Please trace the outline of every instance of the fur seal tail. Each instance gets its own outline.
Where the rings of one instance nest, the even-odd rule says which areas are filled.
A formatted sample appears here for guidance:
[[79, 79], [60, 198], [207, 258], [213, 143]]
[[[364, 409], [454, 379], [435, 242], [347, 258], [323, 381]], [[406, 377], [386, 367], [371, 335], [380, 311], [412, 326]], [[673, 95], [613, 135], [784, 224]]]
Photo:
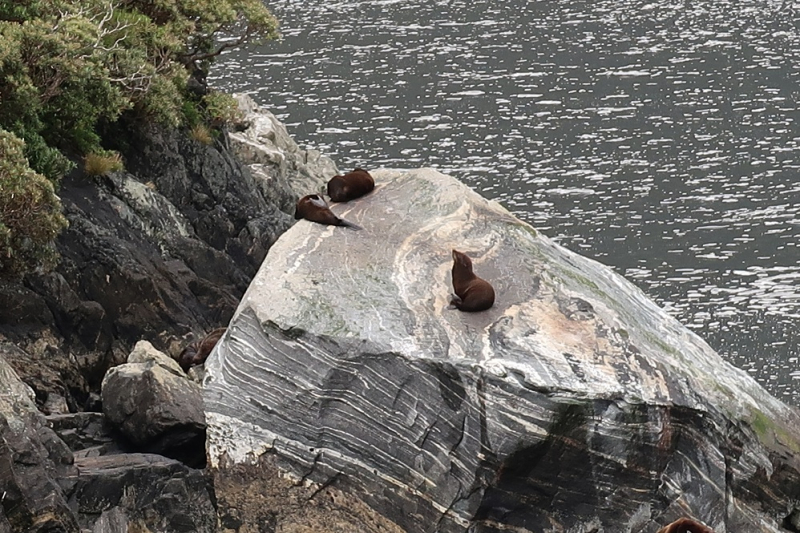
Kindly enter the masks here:
[[340, 226], [350, 228], [356, 230], [363, 230], [363, 227], [360, 226], [356, 224], [345, 220], [340, 218], [341, 223]]

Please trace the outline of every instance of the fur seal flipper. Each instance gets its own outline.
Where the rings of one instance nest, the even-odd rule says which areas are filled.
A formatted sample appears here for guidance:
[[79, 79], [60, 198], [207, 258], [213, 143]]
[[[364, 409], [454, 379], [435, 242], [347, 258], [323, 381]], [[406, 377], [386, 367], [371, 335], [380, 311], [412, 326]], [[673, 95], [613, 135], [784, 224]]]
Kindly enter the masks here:
[[465, 254], [452, 249], [453, 264], [452, 271], [452, 279], [455, 295], [451, 300], [450, 306], [462, 311], [473, 312], [483, 311], [492, 307], [495, 297], [494, 289], [488, 282], [474, 275], [471, 259]]
[[320, 195], [312, 194], [304, 197], [297, 201], [294, 219], [304, 219], [326, 225], [330, 225], [348, 227], [359, 230], [363, 228], [359, 226], [338, 217], [330, 210], [325, 201]]
[[687, 518], [681, 518], [658, 530], [658, 533], [715, 533], [712, 529], [694, 520]]
[[368, 172], [360, 168], [356, 168], [351, 172], [341, 175], [337, 175], [330, 179], [327, 185], [327, 192], [332, 201], [337, 202], [345, 202], [365, 195], [373, 190], [375, 186], [374, 180]]

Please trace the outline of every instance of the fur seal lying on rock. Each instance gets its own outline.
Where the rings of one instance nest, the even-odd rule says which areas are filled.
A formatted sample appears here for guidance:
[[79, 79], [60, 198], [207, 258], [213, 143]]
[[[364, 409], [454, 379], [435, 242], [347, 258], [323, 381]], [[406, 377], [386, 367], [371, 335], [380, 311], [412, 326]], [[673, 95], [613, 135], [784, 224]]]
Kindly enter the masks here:
[[360, 168], [356, 168], [351, 172], [341, 175], [336, 175], [328, 181], [327, 188], [327, 192], [332, 201], [337, 202], [345, 202], [365, 195], [373, 190], [375, 186], [374, 180], [368, 172]]
[[362, 229], [360, 226], [346, 221], [338, 217], [331, 211], [323, 198], [317, 194], [303, 196], [296, 204], [295, 219], [304, 219], [326, 225], [331, 225], [347, 227], [355, 229]]
[[452, 250], [453, 263], [452, 272], [452, 279], [455, 295], [451, 300], [450, 307], [469, 312], [476, 312], [488, 309], [493, 305], [495, 297], [494, 289], [488, 282], [478, 277], [474, 273], [471, 259], [465, 254], [456, 250]]
[[178, 356], [177, 360], [182, 369], [186, 372], [193, 366], [203, 364], [221, 337], [225, 332], [227, 328], [223, 327], [213, 330], [198, 341], [194, 341], [185, 347]]
[[714, 531], [708, 527], [694, 520], [687, 518], [681, 518], [658, 530], [658, 533], [714, 533]]

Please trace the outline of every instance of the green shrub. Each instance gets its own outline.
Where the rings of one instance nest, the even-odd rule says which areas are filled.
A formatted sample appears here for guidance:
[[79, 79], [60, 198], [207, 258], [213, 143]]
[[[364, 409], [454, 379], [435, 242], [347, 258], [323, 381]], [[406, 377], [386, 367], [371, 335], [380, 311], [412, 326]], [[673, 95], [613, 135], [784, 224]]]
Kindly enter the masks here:
[[7, 277], [20, 275], [37, 267], [46, 269], [54, 264], [56, 257], [53, 240], [63, 228], [67, 226], [67, 221], [61, 214], [61, 204], [50, 181], [30, 168], [24, 155], [24, 142], [8, 131], [0, 130], [0, 275]]
[[[260, 0], [0, 0], [0, 128], [4, 150], [15, 155], [14, 163], [4, 161], [4, 172], [18, 171], [17, 178], [2, 177], [0, 213], [0, 254], [4, 261], [0, 272], [21, 272], [52, 260], [52, 246], [41, 239], [53, 239], [63, 225], [53, 189], [85, 154], [102, 154], [103, 140], [98, 132], [101, 124], [112, 124], [124, 113], [170, 126], [186, 125], [192, 128], [204, 121], [212, 124], [229, 120], [233, 109], [223, 96], [213, 93], [201, 101], [186, 89], [189, 73], [208, 68], [212, 60], [226, 49], [251, 41], [277, 37], [277, 22]], [[27, 225], [18, 216], [21, 212], [48, 219], [49, 223]], [[224, 33], [224, 42], [216, 38]]]
[[218, 125], [231, 123], [242, 118], [242, 114], [238, 107], [237, 101], [229, 94], [216, 91], [211, 91], [203, 97], [203, 101], [208, 119], [211, 124]]

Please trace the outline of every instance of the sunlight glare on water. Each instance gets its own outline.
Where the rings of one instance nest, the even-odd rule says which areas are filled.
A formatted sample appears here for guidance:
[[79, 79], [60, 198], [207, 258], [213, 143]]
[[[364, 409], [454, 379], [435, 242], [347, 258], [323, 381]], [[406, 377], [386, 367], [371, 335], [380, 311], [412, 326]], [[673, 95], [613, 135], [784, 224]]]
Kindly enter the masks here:
[[797, 344], [800, 319], [800, 273], [797, 244], [800, 227], [800, 129], [797, 124], [800, 95], [800, 5], [791, 1], [522, 1], [275, 1], [268, 4], [281, 21], [284, 40], [226, 54], [211, 74], [212, 86], [248, 93], [284, 121], [300, 144], [321, 150], [341, 167], [433, 167], [455, 176], [488, 197], [493, 198], [565, 246], [614, 267], [725, 356], [786, 401], [800, 404], [800, 369]]

